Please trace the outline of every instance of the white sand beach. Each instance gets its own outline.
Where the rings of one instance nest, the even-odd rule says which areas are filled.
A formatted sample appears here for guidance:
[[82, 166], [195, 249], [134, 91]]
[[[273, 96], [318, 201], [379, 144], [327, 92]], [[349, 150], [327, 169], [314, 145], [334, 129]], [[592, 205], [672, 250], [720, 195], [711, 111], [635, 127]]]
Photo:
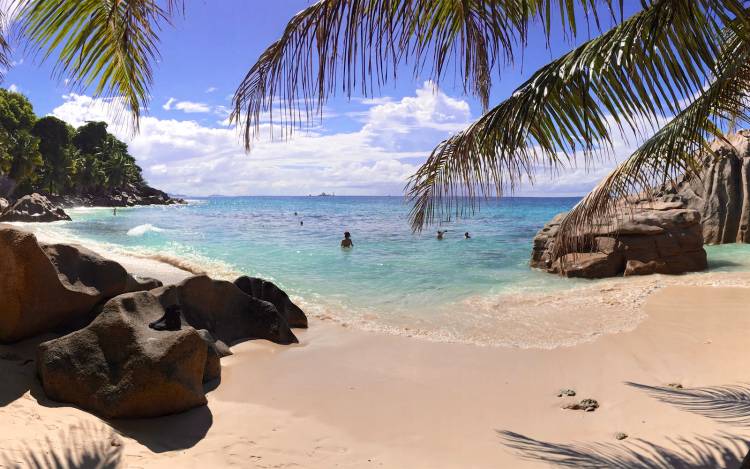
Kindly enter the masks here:
[[[631, 332], [601, 335], [584, 344], [547, 350], [451, 344], [357, 330], [327, 321], [312, 319], [309, 330], [297, 332], [301, 344], [283, 347], [266, 341], [249, 341], [233, 347], [234, 355], [223, 359], [221, 384], [208, 394], [209, 405], [178, 415], [151, 420], [104, 422], [88, 413], [47, 400], [36, 379], [33, 361], [38, 338], [15, 346], [0, 346], [0, 369], [10, 385], [3, 388], [0, 409], [0, 467], [14, 467], [33, 454], [43, 458], [47, 447], [61, 454], [66, 447], [70, 459], [100, 441], [97, 451], [122, 451], [124, 467], [214, 467], [397, 468], [606, 467], [616, 460], [624, 467], [737, 467], [748, 448], [744, 440], [750, 436], [750, 385], [750, 364], [743, 359], [749, 322], [750, 288], [699, 286], [695, 283], [740, 284], [748, 279], [748, 274], [703, 274], [698, 276], [658, 277], [670, 285], [647, 296], [641, 311], [644, 318]], [[116, 256], [132, 273], [176, 281], [191, 274], [165, 264]], [[600, 406], [595, 412], [562, 409], [565, 404], [587, 398], [596, 399]], [[556, 397], [562, 387], [576, 390], [576, 397]], [[580, 315], [581, 303], [572, 302], [571, 314]], [[643, 288], [642, 281], [635, 281], [628, 288]], [[629, 435], [625, 440], [615, 439], [618, 431]], [[598, 314], [595, 308], [582, 316]]]

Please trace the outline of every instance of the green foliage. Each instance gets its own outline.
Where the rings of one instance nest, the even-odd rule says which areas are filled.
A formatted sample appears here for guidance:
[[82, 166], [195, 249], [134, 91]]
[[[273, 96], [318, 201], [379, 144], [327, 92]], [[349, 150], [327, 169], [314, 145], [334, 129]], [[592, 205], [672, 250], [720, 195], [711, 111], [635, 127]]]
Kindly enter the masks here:
[[140, 168], [128, 151], [127, 145], [108, 132], [106, 122], [89, 122], [76, 129], [56, 117], [48, 116], [37, 119], [29, 102], [23, 95], [0, 89], [0, 177], [10, 180], [15, 188], [14, 193], [5, 195], [19, 196], [35, 191], [46, 191], [52, 193], [76, 193], [83, 194], [100, 193], [124, 188], [129, 185], [138, 186], [144, 184]]
[[32, 132], [40, 140], [39, 149], [43, 162], [43, 166], [39, 175], [39, 186], [52, 193], [59, 193], [65, 191], [70, 185], [70, 180], [73, 152], [71, 148], [73, 128], [63, 121], [53, 116], [47, 116], [38, 120], [34, 125]]

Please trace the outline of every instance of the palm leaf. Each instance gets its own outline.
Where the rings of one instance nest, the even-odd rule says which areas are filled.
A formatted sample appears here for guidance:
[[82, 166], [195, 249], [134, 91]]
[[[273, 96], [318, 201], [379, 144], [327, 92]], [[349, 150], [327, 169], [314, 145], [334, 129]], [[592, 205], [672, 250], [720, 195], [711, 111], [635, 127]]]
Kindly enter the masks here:
[[61, 1], [31, 0], [22, 5], [19, 15], [20, 32], [32, 50], [41, 50], [44, 59], [57, 54], [55, 72], [58, 77], [72, 79], [72, 86], [86, 89], [93, 87], [95, 96], [121, 97], [132, 115], [136, 130], [140, 116], [150, 99], [149, 90], [153, 81], [152, 65], [159, 57], [157, 46], [159, 41], [158, 34], [163, 24], [169, 21], [170, 16], [183, 7], [182, 0], [167, 0], [164, 8], [154, 0], [67, 0]]
[[[231, 121], [242, 125], [248, 150], [259, 132], [261, 121], [267, 118], [271, 124], [278, 123], [287, 137], [297, 125], [309, 124], [322, 114], [322, 105], [339, 89], [349, 98], [356, 90], [366, 97], [378, 91], [383, 84], [396, 77], [399, 68], [411, 61], [413, 71], [438, 83], [453, 68], [463, 79], [465, 90], [477, 96], [486, 109], [489, 104], [492, 69], [499, 65], [513, 62], [515, 50], [526, 42], [529, 22], [538, 17], [549, 37], [553, 19], [559, 17], [564, 29], [574, 35], [577, 30], [575, 6], [582, 5], [586, 17], [599, 24], [597, 0], [506, 0], [502, 2], [483, 0], [320, 0], [292, 18], [280, 38], [263, 52], [234, 93]], [[608, 0], [604, 3], [613, 16], [622, 0]]]
[[553, 257], [557, 258], [569, 252], [579, 252], [585, 246], [590, 245], [585, 233], [590, 232], [593, 225], [613, 224], [619, 215], [627, 216], [635, 193], [640, 200], [651, 200], [661, 188], [675, 184], [677, 176], [698, 177], [706, 161], [713, 156], [710, 139], [723, 139], [724, 129], [738, 122], [750, 122], [748, 99], [750, 95], [750, 48], [745, 37], [746, 25], [737, 21], [735, 29], [727, 29], [724, 34], [723, 49], [716, 67], [716, 75], [709, 86], [689, 105], [650, 138], [627, 159], [620, 164], [563, 218], [555, 240]]
[[533, 181], [534, 174], [542, 167], [550, 167], [554, 172], [563, 165], [574, 164], [577, 155], [582, 155], [586, 164], [611, 157], [613, 135], [627, 136], [633, 132], [637, 137], [656, 130], [658, 121], [679, 110], [679, 103], [699, 94], [713, 72], [722, 41], [721, 28], [736, 15], [745, 15], [740, 1], [730, 0], [656, 0], [638, 13], [600, 36], [584, 44], [539, 70], [506, 100], [483, 116], [468, 128], [440, 144], [409, 182], [406, 189], [413, 206], [411, 214], [412, 228], [417, 230], [434, 221], [462, 216], [477, 209], [480, 198], [499, 196], [508, 191], [512, 192], [524, 180]]

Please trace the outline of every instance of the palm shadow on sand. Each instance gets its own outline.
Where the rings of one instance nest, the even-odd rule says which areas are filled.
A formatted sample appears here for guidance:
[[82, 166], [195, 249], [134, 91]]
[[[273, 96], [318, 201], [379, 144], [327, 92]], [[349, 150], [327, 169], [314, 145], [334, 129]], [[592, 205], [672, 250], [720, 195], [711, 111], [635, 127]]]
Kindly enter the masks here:
[[[744, 438], [724, 433], [714, 437], [671, 438], [669, 447], [661, 446], [641, 439], [631, 439], [617, 443], [602, 443], [562, 444], [538, 440], [514, 432], [498, 431], [503, 443], [526, 459], [535, 460], [562, 467], [591, 468], [667, 469], [750, 468], [750, 442]], [[649, 385], [627, 382], [628, 386], [643, 391], [660, 401], [723, 423], [750, 428], [750, 385], [731, 385], [695, 388], [689, 389]]]
[[29, 442], [15, 448], [6, 448], [0, 456], [0, 467], [16, 468], [51, 469], [71, 468], [82, 469], [117, 469], [122, 467], [122, 442], [112, 429], [103, 424], [94, 424], [89, 422], [71, 425], [66, 431], [52, 437], [48, 436], [43, 440]]
[[750, 387], [746, 385], [730, 385], [679, 389], [670, 387], [654, 386], [630, 382], [626, 382], [626, 385], [645, 392], [659, 401], [673, 405], [678, 408], [710, 418], [721, 422], [739, 426], [750, 427]]
[[715, 437], [674, 438], [669, 440], [671, 444], [670, 448], [638, 439], [617, 443], [562, 444], [537, 440], [517, 433], [506, 431], [497, 431], [504, 445], [519, 454], [524, 459], [546, 463], [553, 466], [589, 469], [611, 468], [616, 469], [699, 469], [738, 468], [749, 446], [748, 441], [726, 434]]

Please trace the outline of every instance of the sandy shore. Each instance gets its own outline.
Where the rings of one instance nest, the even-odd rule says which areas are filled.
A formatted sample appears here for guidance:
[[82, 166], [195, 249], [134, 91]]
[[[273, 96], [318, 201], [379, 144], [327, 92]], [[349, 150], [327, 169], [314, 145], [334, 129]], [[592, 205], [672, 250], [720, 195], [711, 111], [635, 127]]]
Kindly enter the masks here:
[[[0, 467], [13, 467], [33, 454], [43, 458], [54, 452], [74, 461], [85, 450], [97, 455], [120, 453], [126, 467], [235, 467], [371, 468], [682, 467], [690, 468], [738, 467], [750, 437], [750, 385], [750, 361], [744, 360], [750, 320], [750, 288], [697, 286], [693, 276], [667, 279], [668, 287], [656, 289], [637, 307], [643, 318], [632, 331], [598, 336], [585, 344], [548, 350], [489, 347], [444, 343], [356, 330], [327, 321], [312, 320], [310, 330], [298, 332], [301, 344], [287, 348], [258, 340], [234, 346], [235, 355], [223, 359], [222, 383], [209, 394], [209, 405], [180, 415], [147, 421], [102, 422], [83, 411], [46, 400], [34, 375], [34, 349], [40, 338], [14, 346], [0, 346], [0, 370], [5, 378], [0, 391]], [[175, 281], [190, 274], [174, 267], [115, 256], [134, 273]], [[565, 404], [585, 398], [595, 398], [601, 406], [594, 412], [561, 409]], [[730, 278], [717, 274], [717, 282], [742, 283], [749, 276], [735, 274]], [[556, 397], [561, 388], [576, 389], [576, 398]], [[619, 431], [629, 435], [624, 441], [614, 438]], [[667, 386], [679, 382], [683, 390]]]

